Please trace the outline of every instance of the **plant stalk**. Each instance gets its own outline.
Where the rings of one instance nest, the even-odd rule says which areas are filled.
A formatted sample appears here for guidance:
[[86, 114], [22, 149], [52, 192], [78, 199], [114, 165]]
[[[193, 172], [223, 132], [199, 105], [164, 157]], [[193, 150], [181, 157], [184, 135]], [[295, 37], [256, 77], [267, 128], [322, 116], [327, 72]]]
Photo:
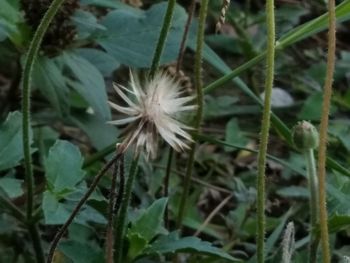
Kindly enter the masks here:
[[274, 77], [275, 42], [275, 28], [274, 5], [274, 0], [267, 0], [266, 5], [267, 42], [266, 69], [265, 92], [265, 96], [262, 121], [258, 159], [257, 192], [257, 263], [265, 263], [265, 246], [264, 242], [265, 234], [265, 175], [266, 158], [269, 135], [271, 110], [271, 99]]
[[30, 44], [24, 65], [22, 83], [22, 107], [23, 117], [22, 122], [23, 128], [22, 135], [24, 158], [25, 176], [27, 191], [27, 200], [26, 215], [28, 223], [28, 230], [33, 242], [33, 246], [36, 256], [37, 262], [44, 263], [45, 259], [41, 243], [39, 230], [38, 229], [32, 218], [34, 203], [34, 194], [33, 190], [34, 186], [34, 180], [31, 151], [31, 138], [30, 134], [31, 120], [30, 104], [31, 86], [31, 78], [34, 64], [41, 44], [44, 36], [51, 22], [64, 1], [65, 0], [54, 0], [48, 8], [35, 32], [32, 40]]
[[[195, 131], [199, 132], [203, 116], [203, 94], [202, 71], [202, 52], [204, 41], [205, 28], [205, 24], [208, 8], [208, 4], [209, 0], [203, 0], [201, 3], [199, 19], [197, 35], [196, 51], [195, 58], [195, 83], [197, 104], [198, 106], [194, 122], [194, 126]], [[196, 142], [191, 143], [191, 148], [186, 168], [186, 174], [184, 182], [184, 187], [180, 202], [177, 221], [177, 228], [181, 229], [185, 211], [186, 211], [186, 202], [188, 197], [190, 186], [192, 174], [193, 167], [195, 158]]]
[[318, 206], [319, 203], [318, 198], [318, 188], [317, 175], [315, 159], [314, 154], [314, 150], [309, 148], [304, 154], [307, 166], [308, 183], [310, 196], [309, 206], [310, 208], [310, 232], [309, 255], [309, 263], [316, 263], [317, 256], [317, 252], [318, 240], [316, 233], [315, 235], [315, 230], [317, 226], [317, 218], [319, 209]]
[[124, 240], [125, 235], [126, 231], [126, 225], [128, 209], [130, 202], [135, 178], [138, 172], [138, 164], [139, 156], [140, 155], [136, 154], [130, 168], [126, 183], [122, 201], [121, 204], [120, 211], [117, 217], [116, 224], [115, 248], [116, 253], [115, 262], [118, 263], [122, 263], [123, 256]]
[[149, 76], [153, 77], [157, 70], [159, 66], [161, 58], [165, 45], [165, 44], [170, 28], [176, 3], [176, 0], [168, 0], [167, 10], [166, 11], [163, 22], [161, 30], [157, 44], [153, 58], [151, 66]]
[[325, 184], [326, 178], [326, 166], [327, 138], [329, 115], [331, 102], [333, 78], [334, 74], [335, 62], [336, 40], [336, 25], [335, 2], [334, 0], [328, 0], [329, 23], [328, 42], [327, 65], [327, 69], [324, 87], [322, 110], [320, 129], [318, 160], [319, 186], [319, 200], [320, 206], [319, 213], [320, 235], [322, 250], [322, 259], [324, 263], [331, 263], [331, 256], [329, 244], [328, 224], [328, 220], [326, 198], [326, 188]]
[[106, 257], [106, 263], [113, 263], [114, 261], [114, 240], [113, 236], [114, 224], [114, 209], [116, 202], [116, 187], [118, 171], [119, 166], [118, 162], [115, 162], [113, 170], [111, 183], [110, 190], [108, 208], [108, 217], [107, 215], [108, 220], [106, 234], [106, 242], [105, 240], [106, 246], [106, 254], [105, 259]]

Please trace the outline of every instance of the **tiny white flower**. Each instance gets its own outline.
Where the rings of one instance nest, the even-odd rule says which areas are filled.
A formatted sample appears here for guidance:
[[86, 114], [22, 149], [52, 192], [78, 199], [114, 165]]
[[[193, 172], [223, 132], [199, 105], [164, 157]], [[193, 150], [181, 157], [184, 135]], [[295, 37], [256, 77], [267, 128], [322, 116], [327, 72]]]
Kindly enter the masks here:
[[[174, 79], [162, 72], [157, 72], [152, 80], [146, 80], [143, 86], [140, 81], [134, 73], [130, 73], [130, 89], [118, 84], [114, 84], [114, 89], [127, 105], [123, 107], [112, 102], [108, 102], [112, 108], [128, 116], [126, 118], [110, 121], [109, 124], [120, 125], [128, 124], [125, 130], [126, 135], [122, 143], [125, 151], [132, 144], [136, 145], [136, 150], [139, 151], [143, 148], [148, 156], [155, 158], [158, 145], [158, 134], [173, 148], [177, 151], [181, 151], [188, 147], [188, 142], [192, 140], [190, 134], [184, 130], [192, 129], [190, 127], [182, 123], [178, 119], [178, 114], [182, 112], [196, 109], [196, 105], [187, 105], [195, 98], [192, 96], [187, 96], [181, 97], [182, 94], [181, 87]], [[130, 98], [127, 94], [131, 94]]]

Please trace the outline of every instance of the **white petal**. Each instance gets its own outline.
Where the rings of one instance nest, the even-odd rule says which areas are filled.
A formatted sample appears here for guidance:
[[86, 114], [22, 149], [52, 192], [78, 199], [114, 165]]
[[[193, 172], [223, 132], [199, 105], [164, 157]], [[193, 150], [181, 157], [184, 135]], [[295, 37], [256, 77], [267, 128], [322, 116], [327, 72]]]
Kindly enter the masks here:
[[109, 105], [114, 109], [122, 113], [129, 115], [135, 115], [139, 114], [139, 113], [138, 109], [137, 109], [130, 107], [123, 107], [116, 104], [112, 102], [108, 101]]
[[119, 85], [113, 85], [113, 86], [115, 90], [122, 99], [130, 106], [134, 108], [138, 108], [138, 106], [129, 99], [121, 90], [122, 87]]
[[138, 115], [139, 116], [135, 116], [122, 119], [118, 120], [108, 121], [107, 123], [115, 125], [122, 125], [133, 122], [134, 121], [142, 117]]

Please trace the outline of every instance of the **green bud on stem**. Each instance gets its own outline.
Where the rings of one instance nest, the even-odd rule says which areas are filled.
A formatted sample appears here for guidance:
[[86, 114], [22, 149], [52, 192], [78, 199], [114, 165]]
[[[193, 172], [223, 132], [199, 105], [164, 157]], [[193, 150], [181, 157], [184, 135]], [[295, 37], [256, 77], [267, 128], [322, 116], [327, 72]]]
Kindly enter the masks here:
[[317, 129], [309, 122], [307, 121], [301, 121], [296, 124], [293, 128], [292, 132], [292, 136], [293, 142], [297, 149], [301, 151], [307, 151], [305, 150], [315, 149], [318, 147], [319, 137]]

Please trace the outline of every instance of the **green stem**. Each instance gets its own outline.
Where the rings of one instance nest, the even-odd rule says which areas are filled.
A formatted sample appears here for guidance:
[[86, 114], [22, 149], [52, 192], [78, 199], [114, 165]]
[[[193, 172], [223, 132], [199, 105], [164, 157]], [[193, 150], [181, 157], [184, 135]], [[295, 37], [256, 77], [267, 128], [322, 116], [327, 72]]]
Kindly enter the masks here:
[[169, 0], [166, 12], [159, 37], [156, 48], [153, 58], [149, 75], [153, 77], [157, 70], [159, 66], [161, 57], [163, 52], [167, 36], [170, 28], [173, 15], [176, 3], [176, 0]]
[[[197, 35], [196, 52], [195, 57], [195, 83], [197, 104], [198, 106], [194, 123], [194, 128], [197, 132], [199, 131], [203, 116], [203, 94], [202, 71], [202, 51], [204, 42], [205, 24], [207, 13], [209, 0], [203, 0], [201, 3], [198, 28]], [[185, 176], [183, 193], [182, 194], [179, 208], [177, 222], [177, 227], [181, 228], [184, 215], [186, 208], [186, 202], [188, 197], [190, 186], [195, 156], [196, 143], [195, 142], [191, 144], [191, 149], [190, 151], [186, 169], [186, 176]]]
[[315, 160], [314, 153], [313, 149], [309, 149], [304, 153], [307, 166], [308, 183], [310, 195], [310, 225], [311, 225], [310, 229], [310, 234], [309, 257], [309, 263], [316, 263], [317, 255], [317, 248], [318, 242], [317, 238], [315, 234], [315, 230], [317, 225], [318, 205], [318, 189], [317, 174]]
[[[23, 86], [22, 92], [23, 130], [23, 147], [25, 168], [25, 172], [27, 191], [27, 221], [31, 222], [34, 203], [34, 192], [33, 194], [34, 183], [31, 150], [30, 129], [31, 122], [30, 107], [31, 81], [31, 77], [34, 65], [41, 43], [50, 23], [65, 0], [54, 0], [46, 12], [41, 22], [35, 32], [29, 47], [28, 53], [24, 64], [22, 84]], [[40, 235], [36, 226], [31, 223], [30, 222], [29, 231], [33, 241], [33, 245], [36, 255], [37, 262], [45, 262], [45, 260], [40, 240]]]
[[265, 96], [263, 112], [259, 151], [258, 158], [258, 166], [257, 189], [257, 263], [264, 263], [265, 253], [264, 245], [265, 229], [265, 172], [267, 148], [269, 136], [271, 108], [271, 97], [273, 85], [274, 75], [275, 44], [275, 32], [274, 9], [274, 0], [267, 0], [266, 5], [267, 40], [266, 70], [265, 91]]
[[329, 23], [328, 42], [327, 65], [326, 79], [325, 79], [323, 99], [321, 121], [320, 126], [319, 149], [318, 155], [319, 189], [319, 202], [320, 204], [319, 215], [320, 233], [322, 249], [322, 259], [324, 263], [331, 263], [331, 256], [329, 244], [328, 221], [326, 198], [326, 172], [327, 144], [328, 118], [331, 104], [332, 88], [335, 64], [336, 40], [336, 25], [335, 0], [328, 0]]
[[126, 225], [128, 208], [130, 203], [134, 181], [136, 176], [138, 172], [138, 165], [139, 155], [136, 155], [131, 165], [126, 183], [121, 206], [120, 211], [115, 222], [116, 226], [115, 247], [115, 251], [116, 255], [115, 260], [116, 263], [122, 263], [123, 255], [124, 240], [126, 229]]

